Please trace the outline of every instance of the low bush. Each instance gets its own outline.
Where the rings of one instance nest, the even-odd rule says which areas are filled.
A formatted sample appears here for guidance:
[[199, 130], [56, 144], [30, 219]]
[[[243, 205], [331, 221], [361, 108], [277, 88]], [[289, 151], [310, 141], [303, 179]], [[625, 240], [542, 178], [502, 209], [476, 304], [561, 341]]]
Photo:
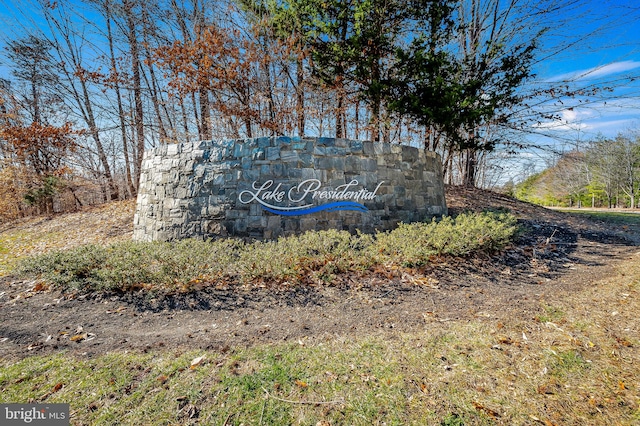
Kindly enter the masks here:
[[271, 283], [276, 284], [331, 283], [338, 274], [349, 272], [358, 273], [378, 265], [420, 266], [436, 255], [465, 256], [480, 252], [488, 253], [502, 248], [511, 241], [517, 231], [516, 219], [508, 213], [465, 213], [454, 218], [446, 217], [426, 223], [401, 224], [396, 230], [370, 235], [360, 234], [352, 235], [346, 231], [328, 230], [281, 238], [276, 241], [247, 243], [234, 239], [224, 239], [209, 241], [190, 239], [172, 243], [121, 242], [109, 246], [91, 245], [39, 255], [24, 260], [16, 271], [21, 275], [37, 276], [64, 290], [94, 291], [98, 290], [127, 291], [141, 289], [171, 291], [187, 291], [207, 285], [243, 285]]
[[516, 219], [513, 215], [506, 213], [485, 212], [480, 214], [474, 213], [463, 213], [454, 218], [447, 216], [438, 221], [434, 218], [430, 223], [420, 223], [402, 224], [395, 230], [377, 235], [375, 247], [378, 251], [389, 260], [404, 266], [419, 266], [428, 262], [430, 257], [438, 255], [449, 255], [459, 257], [467, 256], [475, 252], [481, 252], [488, 253], [501, 249], [511, 241], [517, 231]]

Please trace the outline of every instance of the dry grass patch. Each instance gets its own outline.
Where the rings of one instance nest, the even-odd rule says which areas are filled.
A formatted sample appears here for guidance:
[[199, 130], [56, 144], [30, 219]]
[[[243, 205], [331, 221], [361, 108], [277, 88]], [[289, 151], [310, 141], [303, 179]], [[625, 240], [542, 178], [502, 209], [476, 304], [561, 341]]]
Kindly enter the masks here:
[[0, 276], [7, 275], [18, 262], [24, 258], [49, 252], [53, 250], [64, 250], [87, 244], [107, 244], [130, 239], [132, 234], [135, 200], [127, 200], [91, 207], [79, 212], [62, 214], [51, 217], [32, 217], [4, 223], [0, 227]]

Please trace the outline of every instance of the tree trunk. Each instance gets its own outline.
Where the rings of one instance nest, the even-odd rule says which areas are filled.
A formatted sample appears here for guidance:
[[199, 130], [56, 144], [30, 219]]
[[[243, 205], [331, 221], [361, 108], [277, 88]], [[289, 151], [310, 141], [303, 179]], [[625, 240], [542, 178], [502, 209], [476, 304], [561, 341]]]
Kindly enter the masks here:
[[198, 104], [196, 99], [195, 92], [192, 91], [190, 94], [191, 94], [191, 102], [193, 106], [192, 110], [194, 115], [196, 125], [198, 134], [198, 138], [199, 140], [203, 140], [202, 136], [203, 128], [202, 130], [202, 125], [198, 111]]
[[181, 111], [183, 126], [183, 130], [185, 134], [185, 139], [188, 144], [190, 141], [188, 122], [186, 110], [183, 99], [179, 98], [179, 103]]
[[[375, 142], [380, 142], [380, 123], [381, 101], [380, 97], [376, 94], [371, 101], [371, 140]], [[380, 81], [380, 65], [378, 61], [375, 61], [371, 71], [372, 77], [371, 76], [372, 81]]]
[[251, 121], [248, 117], [244, 117], [243, 119], [245, 124], [246, 133], [246, 137], [248, 138], [252, 138], [253, 136], [252, 129], [252, 125]]
[[101, 142], [97, 126], [93, 114], [91, 104], [88, 98], [88, 94], [85, 82], [82, 80], [82, 87], [85, 98], [85, 107], [87, 111], [88, 124], [98, 152], [98, 156], [104, 170], [104, 175], [107, 181], [108, 191], [108, 200], [115, 200], [119, 199], [119, 192], [112, 175], [110, 166], [103, 146]]
[[[282, 134], [282, 130], [279, 128], [276, 131], [276, 126], [279, 127], [275, 117], [275, 102], [273, 94], [273, 87], [276, 82], [272, 82], [271, 71], [270, 64], [271, 66], [270, 58], [265, 57], [261, 62], [263, 66], [263, 71], [265, 75], [266, 83], [266, 87], [267, 101], [269, 117], [269, 127], [271, 136], [275, 136], [277, 134]], [[263, 47], [265, 51], [270, 51], [269, 46], [267, 46], [265, 41], [265, 45]]]
[[451, 170], [453, 166], [452, 167], [453, 152], [451, 148], [446, 151], [443, 162], [443, 179], [446, 179], [447, 183], [450, 185], [453, 183], [452, 178], [452, 172]]
[[203, 140], [209, 140], [213, 137], [211, 136], [210, 121], [210, 105], [208, 93], [208, 90], [204, 88], [200, 88], [199, 92], [200, 116], [201, 122], [200, 126], [201, 130], [200, 139]]
[[465, 186], [473, 187], [476, 183], [477, 163], [477, 152], [473, 149], [466, 150], [465, 166], [463, 175], [462, 184]]
[[130, 50], [132, 65], [132, 80], [134, 100], [134, 115], [137, 143], [137, 149], [135, 161], [135, 174], [134, 183], [136, 188], [138, 187], [141, 170], [142, 159], [144, 154], [145, 144], [143, 107], [142, 98], [142, 88], [141, 84], [139, 47], [137, 38], [136, 27], [133, 14], [133, 8], [134, 4], [129, 0], [124, 0], [123, 4], [128, 30], [128, 39], [130, 46]]
[[125, 115], [120, 90], [118, 73], [113, 44], [113, 37], [111, 29], [111, 18], [110, 11], [108, 7], [108, 0], [104, 4], [106, 16], [106, 22], [110, 56], [111, 71], [115, 76], [114, 90], [116, 96], [120, 126], [120, 133], [122, 142], [123, 154], [125, 165], [125, 171], [127, 191], [131, 197], [136, 194], [136, 188], [133, 182], [131, 171], [131, 167], [129, 155], [128, 140], [126, 129], [126, 124]]
[[[181, 31], [183, 39], [185, 43], [192, 40], [183, 12], [175, 0], [171, 0], [171, 8], [173, 9], [176, 19]], [[181, 97], [179, 101], [182, 114], [183, 125], [186, 141], [190, 141], [190, 135], [186, 110], [184, 99]], [[199, 139], [202, 134], [202, 130], [198, 114], [195, 94], [192, 90], [191, 95], [191, 99], [194, 115]], [[195, 7], [194, 5], [194, 16], [195, 14]]]
[[342, 138], [344, 130], [343, 119], [343, 115], [342, 110], [343, 112], [344, 95], [342, 87], [338, 87], [337, 94], [337, 102], [335, 114], [336, 125], [335, 130], [335, 138]]
[[384, 116], [384, 120], [381, 120], [382, 130], [382, 138], [383, 142], [388, 143], [392, 142], [391, 141], [391, 131], [390, 118], [386, 112], [385, 112]]
[[355, 114], [354, 119], [355, 123], [355, 127], [354, 131], [355, 131], [354, 137], [357, 141], [358, 140], [360, 136], [359, 117], [359, 102], [357, 99], [355, 102]]
[[[69, 90], [87, 126], [96, 146], [99, 160], [103, 170], [104, 177], [107, 181], [108, 190], [107, 193], [107, 201], [119, 199], [119, 192], [114, 180], [109, 162], [101, 140], [93, 109], [91, 98], [87, 85], [87, 77], [82, 75], [76, 79], [80, 85], [80, 92], [78, 91], [73, 78], [78, 76], [75, 73], [85, 70], [81, 63], [79, 47], [74, 45], [75, 37], [65, 19], [52, 16], [48, 16], [48, 20], [50, 24], [55, 26], [62, 38], [68, 50], [65, 52], [60, 43], [56, 43], [55, 47], [58, 53], [63, 60], [61, 64], [62, 70], [69, 81]], [[71, 70], [67, 69], [67, 63], [69, 63]]]
[[149, 72], [150, 76], [148, 78], [146, 73], [143, 70], [142, 75], [149, 90], [148, 91], [151, 95], [151, 99], [155, 114], [156, 118], [157, 127], [159, 132], [160, 141], [163, 143], [169, 143], [169, 138], [162, 117], [160, 106], [158, 100], [158, 95], [159, 91], [157, 87], [155, 76], [152, 66], [149, 66]]
[[33, 101], [33, 119], [34, 123], [41, 124], [41, 120], [39, 102], [39, 98], [38, 93], [37, 86], [35, 81], [31, 81], [31, 89]]
[[305, 133], [305, 122], [304, 81], [304, 76], [303, 59], [299, 56], [303, 54], [300, 53], [296, 61], [296, 103], [297, 119], [298, 133], [300, 137], [304, 137]]
[[149, 81], [144, 72], [143, 74], [151, 95], [151, 100], [153, 105], [161, 141], [165, 143], [169, 142], [169, 138], [163, 120], [160, 105], [158, 98], [162, 95], [158, 87], [152, 60], [151, 53], [149, 49], [150, 43], [150, 39], [149, 39], [151, 30], [149, 24], [151, 20], [145, 5], [142, 2], [143, 30], [143, 47], [149, 72]]

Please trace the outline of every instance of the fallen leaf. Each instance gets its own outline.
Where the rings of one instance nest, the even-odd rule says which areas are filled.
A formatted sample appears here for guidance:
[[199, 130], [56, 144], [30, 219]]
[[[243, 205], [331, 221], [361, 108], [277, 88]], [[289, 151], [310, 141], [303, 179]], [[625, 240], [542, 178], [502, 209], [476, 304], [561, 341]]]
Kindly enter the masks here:
[[295, 380], [295, 384], [301, 388], [303, 388], [303, 389], [308, 387], [308, 384], [306, 382], [299, 380]]
[[557, 390], [556, 390], [555, 386], [544, 384], [538, 386], [537, 391], [538, 394], [555, 394]]
[[626, 347], [633, 347], [633, 345], [630, 341], [623, 337], [624, 338], [621, 338], [614, 336], [619, 345]]
[[53, 387], [50, 391], [40, 397], [41, 402], [42, 401], [48, 398], [48, 397], [62, 389], [64, 385], [62, 382], [60, 382], [53, 386]]
[[49, 289], [49, 286], [45, 283], [40, 282], [33, 287], [32, 291], [37, 292], [45, 291]]
[[439, 289], [439, 282], [437, 279], [430, 277], [418, 276], [418, 277], [405, 273], [402, 276], [402, 281], [405, 283], [410, 283], [414, 285], [421, 286], [429, 287], [435, 289]]
[[206, 356], [205, 355], [198, 357], [194, 358], [191, 362], [190, 369], [194, 369], [201, 364], [205, 360]]
[[547, 420], [542, 420], [536, 417], [537, 416], [530, 415], [529, 417], [533, 420], [534, 420], [542, 424], [544, 424], [547, 426], [555, 426], [554, 424]]
[[77, 334], [71, 337], [69, 340], [75, 342], [80, 342], [86, 339], [87, 339], [88, 335], [87, 333], [80, 333], [82, 334]]
[[473, 404], [476, 410], [485, 412], [485, 413], [491, 417], [495, 418], [496, 417], [500, 417], [500, 414], [496, 411], [484, 406], [481, 404], [477, 402], [473, 402]]
[[498, 342], [502, 344], [506, 344], [510, 345], [514, 343], [512, 339], [510, 337], [506, 336], [502, 336], [498, 337]]

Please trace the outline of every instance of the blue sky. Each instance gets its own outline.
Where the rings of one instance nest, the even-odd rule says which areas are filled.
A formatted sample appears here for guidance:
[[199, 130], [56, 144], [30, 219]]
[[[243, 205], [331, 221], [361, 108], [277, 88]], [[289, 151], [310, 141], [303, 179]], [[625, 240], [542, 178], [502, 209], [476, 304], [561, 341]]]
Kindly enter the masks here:
[[536, 70], [539, 81], [554, 83], [567, 81], [571, 88], [587, 87], [612, 88], [611, 92], [605, 91], [589, 97], [578, 95], [572, 98], [564, 98], [561, 105], [556, 103], [561, 120], [542, 123], [543, 127], [561, 134], [563, 138], [572, 136], [583, 141], [591, 139], [599, 135], [611, 137], [631, 129], [640, 130], [640, 4], [636, 1], [608, 1], [584, 1], [576, 13], [579, 17], [573, 19], [565, 30], [567, 34], [592, 34], [587, 42], [573, 47], [539, 65]]

